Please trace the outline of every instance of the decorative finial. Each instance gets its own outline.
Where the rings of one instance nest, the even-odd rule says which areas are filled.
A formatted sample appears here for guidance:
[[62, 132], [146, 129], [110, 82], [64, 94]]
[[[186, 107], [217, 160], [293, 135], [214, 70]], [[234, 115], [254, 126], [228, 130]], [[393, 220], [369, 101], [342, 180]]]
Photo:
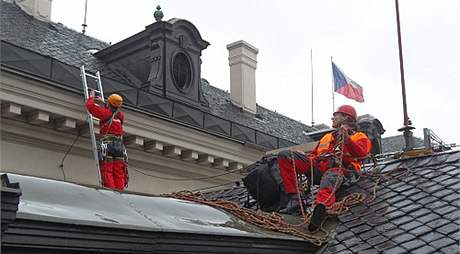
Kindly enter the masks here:
[[156, 9], [157, 9], [154, 13], [154, 17], [157, 22], [163, 20], [161, 19], [165, 16], [164, 15], [161, 9], [160, 5], [157, 5]]

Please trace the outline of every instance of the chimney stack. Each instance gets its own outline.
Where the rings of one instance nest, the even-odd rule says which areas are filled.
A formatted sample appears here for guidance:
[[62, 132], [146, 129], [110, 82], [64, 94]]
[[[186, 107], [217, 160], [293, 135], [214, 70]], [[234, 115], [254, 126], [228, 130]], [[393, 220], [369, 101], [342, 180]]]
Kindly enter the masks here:
[[51, 12], [52, 0], [15, 0], [14, 2], [24, 11], [28, 14], [39, 20], [49, 22], [51, 19]]
[[241, 108], [245, 111], [255, 114], [257, 113], [256, 102], [256, 87], [255, 72], [257, 65], [257, 59], [258, 49], [242, 40], [226, 45], [229, 52], [230, 78], [230, 97], [233, 104]]

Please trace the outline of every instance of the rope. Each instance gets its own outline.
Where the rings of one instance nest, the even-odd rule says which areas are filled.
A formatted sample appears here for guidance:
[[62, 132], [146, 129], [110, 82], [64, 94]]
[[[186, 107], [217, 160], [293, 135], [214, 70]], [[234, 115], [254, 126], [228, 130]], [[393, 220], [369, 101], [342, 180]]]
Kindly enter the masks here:
[[345, 131], [347, 131], [343, 128], [339, 128], [338, 133], [338, 139], [334, 148], [335, 153], [334, 151], [333, 155], [336, 160], [337, 166], [340, 168], [344, 167], [343, 166], [343, 153], [345, 142]]
[[285, 222], [282, 216], [276, 213], [268, 213], [260, 211], [254, 211], [250, 209], [242, 207], [233, 202], [225, 200], [211, 200], [206, 198], [200, 193], [193, 193], [189, 191], [183, 191], [161, 196], [190, 201], [207, 205], [217, 208], [222, 209], [243, 220], [254, 225], [265, 229], [288, 234], [301, 238], [308, 241], [317, 246], [321, 246], [326, 239], [325, 235], [312, 234], [308, 232], [305, 232], [301, 226], [292, 224]]
[[[299, 190], [299, 183], [298, 179], [295, 179], [296, 185], [295, 184], [297, 196], [299, 203], [302, 216], [304, 223], [303, 224], [307, 222], [309, 219], [310, 218], [306, 216], [303, 205], [303, 201]], [[292, 152], [290, 152], [292, 164], [292, 167], [294, 172], [294, 176], [297, 174], [296, 165], [294, 156]]]
[[[311, 218], [311, 213], [305, 213], [304, 221], [306, 217], [307, 219], [304, 223], [296, 224], [292, 224], [285, 222], [283, 217], [277, 213], [267, 213], [259, 210], [255, 211], [247, 208], [241, 207], [234, 202], [220, 199], [208, 199], [200, 192], [183, 191], [170, 194], [164, 194], [163, 197], [167, 197], [190, 201], [211, 206], [220, 209], [222, 209], [243, 220], [254, 225], [262, 228], [295, 236], [310, 242], [316, 246], [320, 246], [326, 241], [329, 236], [325, 230], [326, 234], [320, 234], [309, 232], [302, 226]], [[372, 191], [372, 196], [369, 196], [364, 193], [351, 193], [327, 209], [328, 217], [341, 215], [349, 211], [350, 207], [360, 204], [368, 204], [374, 201], [377, 195], [377, 188], [382, 180], [396, 179], [396, 181], [412, 172], [407, 168], [397, 168], [383, 174], [379, 173], [369, 172], [364, 173], [362, 177], [368, 177], [372, 179], [376, 178]], [[390, 176], [397, 171], [401, 171], [401, 173], [394, 176]]]
[[157, 178], [162, 180], [173, 181], [186, 181], [201, 180], [210, 179], [226, 175], [234, 173], [238, 171], [240, 171], [243, 169], [236, 169], [227, 171], [224, 173], [219, 174], [215, 175], [201, 177], [189, 178], [173, 178], [158, 176], [149, 174], [137, 169], [133, 168], [129, 169], [150, 177]]
[[[376, 178], [372, 191], [372, 196], [370, 197], [363, 193], [354, 193], [350, 194], [342, 199], [341, 201], [337, 202], [328, 209], [328, 215], [339, 215], [347, 212], [351, 206], [361, 203], [364, 204], [370, 204], [376, 199], [377, 195], [377, 189], [379, 185], [382, 180], [387, 180], [391, 179], [395, 180], [399, 180], [400, 178], [407, 177], [407, 175], [411, 173], [410, 169], [406, 168], [396, 168], [383, 174], [380, 173], [368, 172], [363, 173], [363, 177]], [[396, 171], [404, 171], [397, 176], [389, 176]]]
[[[333, 154], [334, 160], [337, 165], [337, 168], [342, 169], [343, 167], [343, 153], [345, 142], [345, 132], [346, 130], [342, 128], [339, 128], [338, 133], [338, 138], [336, 143], [333, 149], [334, 153]], [[322, 203], [326, 204], [332, 197], [336, 193], [340, 186], [339, 186], [343, 181], [344, 176], [339, 174], [339, 176], [336, 180], [332, 191], [329, 195], [328, 198]]]

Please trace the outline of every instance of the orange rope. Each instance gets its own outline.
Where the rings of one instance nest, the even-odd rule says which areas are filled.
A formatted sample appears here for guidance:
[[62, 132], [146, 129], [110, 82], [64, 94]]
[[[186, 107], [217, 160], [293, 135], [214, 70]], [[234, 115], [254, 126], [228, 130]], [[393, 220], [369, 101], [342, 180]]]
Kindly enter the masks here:
[[[292, 235], [308, 241], [315, 245], [320, 246], [327, 240], [328, 234], [315, 234], [306, 230], [303, 226], [305, 222], [297, 225], [285, 222], [283, 217], [277, 213], [268, 213], [260, 211], [256, 211], [242, 207], [235, 203], [230, 201], [218, 199], [208, 199], [200, 192], [183, 191], [170, 194], [161, 195], [164, 197], [168, 197], [200, 203], [224, 210], [245, 221], [259, 227], [275, 231]], [[376, 197], [376, 192], [379, 184], [382, 179], [398, 179], [402, 177], [406, 177], [410, 171], [406, 168], [398, 168], [383, 174], [368, 172], [362, 175], [371, 178], [377, 177], [377, 180], [375, 181], [371, 197], [363, 193], [353, 193], [348, 195], [327, 209], [328, 216], [336, 216], [346, 213], [350, 207], [359, 204], [370, 204]], [[393, 172], [401, 169], [405, 171], [396, 176], [390, 176]], [[309, 218], [310, 214], [306, 212], [305, 217]]]

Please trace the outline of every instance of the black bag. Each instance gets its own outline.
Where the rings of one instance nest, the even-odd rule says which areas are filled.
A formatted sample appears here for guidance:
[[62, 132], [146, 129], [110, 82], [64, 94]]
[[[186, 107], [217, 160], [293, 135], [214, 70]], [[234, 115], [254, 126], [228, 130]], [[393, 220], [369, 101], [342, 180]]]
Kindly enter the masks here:
[[268, 212], [277, 211], [284, 205], [284, 188], [280, 174], [276, 156], [268, 156], [248, 166], [248, 175], [242, 179], [245, 186], [250, 194], [257, 202], [261, 210]]
[[107, 143], [107, 147], [108, 155], [114, 157], [123, 157], [124, 153], [124, 145], [122, 140], [120, 139], [115, 139], [108, 142]]

